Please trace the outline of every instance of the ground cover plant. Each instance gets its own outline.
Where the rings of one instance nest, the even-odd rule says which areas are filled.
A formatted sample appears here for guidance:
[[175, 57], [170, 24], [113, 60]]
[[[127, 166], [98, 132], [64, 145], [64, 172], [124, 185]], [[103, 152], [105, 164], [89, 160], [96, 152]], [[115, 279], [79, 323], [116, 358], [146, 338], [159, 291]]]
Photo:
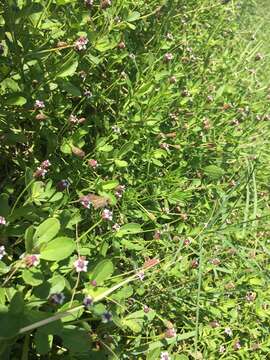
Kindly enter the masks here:
[[0, 6], [0, 92], [1, 96], [0, 125], [1, 152], [0, 165], [0, 359], [107, 359], [170, 360], [207, 359], [266, 359], [270, 351], [269, 328], [270, 303], [269, 284], [269, 145], [269, 103], [267, 45], [264, 37], [267, 32], [267, 3], [247, 1], [193, 0], [100, 0], [5, 0]]

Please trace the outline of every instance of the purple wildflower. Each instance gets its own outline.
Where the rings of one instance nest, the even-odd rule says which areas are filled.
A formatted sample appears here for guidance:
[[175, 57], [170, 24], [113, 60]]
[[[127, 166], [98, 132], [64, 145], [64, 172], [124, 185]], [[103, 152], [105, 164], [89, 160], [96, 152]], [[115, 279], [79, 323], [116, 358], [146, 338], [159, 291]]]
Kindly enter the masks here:
[[89, 159], [91, 160], [88, 160], [88, 165], [94, 169], [96, 169], [99, 165], [97, 161], [98, 160], [93, 159]]
[[221, 354], [225, 352], [226, 350], [225, 346], [223, 345], [221, 345], [219, 349], [219, 353], [221, 353]]
[[88, 41], [87, 37], [83, 36], [81, 36], [76, 40], [74, 45], [76, 50], [79, 51], [86, 50], [86, 46], [88, 42]]
[[241, 345], [239, 341], [236, 341], [233, 346], [234, 350], [236, 350], [236, 351], [240, 349], [241, 349]]
[[160, 360], [170, 360], [170, 357], [168, 352], [161, 352]]
[[50, 298], [53, 303], [56, 304], [61, 304], [59, 305], [63, 304], [63, 303], [65, 299], [65, 297], [63, 293], [54, 293], [56, 294], [52, 294]]
[[84, 92], [84, 96], [87, 98], [89, 98], [93, 96], [92, 92], [89, 90], [85, 90]]
[[164, 61], [169, 62], [173, 59], [173, 54], [171, 53], [166, 53], [164, 56]]
[[123, 193], [125, 190], [125, 185], [118, 185], [115, 190], [115, 195], [117, 198], [121, 198], [123, 194]]
[[136, 274], [138, 278], [142, 281], [143, 281], [145, 275], [143, 271], [140, 271]]
[[93, 306], [93, 298], [89, 296], [86, 296], [83, 301], [83, 304], [86, 308], [91, 306], [92, 304]]
[[233, 335], [232, 331], [230, 327], [226, 327], [224, 330], [224, 333], [229, 336], [231, 337]]
[[121, 227], [118, 223], [115, 223], [112, 227], [113, 230], [115, 231], [119, 231]]
[[0, 217], [0, 225], [6, 225], [6, 221], [5, 217], [1, 216]]
[[165, 337], [167, 338], [171, 338], [176, 337], [177, 334], [175, 329], [173, 328], [168, 328], [165, 333]]
[[102, 215], [101, 215], [103, 220], [107, 220], [112, 221], [112, 217], [113, 213], [108, 209], [104, 209], [102, 213]]
[[246, 300], [247, 302], [251, 302], [255, 301], [256, 297], [257, 296], [255, 292], [249, 291], [249, 293], [248, 291], [246, 295], [245, 298], [246, 296]]
[[87, 266], [89, 262], [90, 261], [85, 260], [85, 258], [86, 257], [82, 256], [80, 257], [74, 262], [74, 266], [77, 272], [87, 272]]
[[5, 248], [4, 246], [0, 246], [0, 260], [6, 255]]
[[34, 177], [37, 178], [42, 177], [43, 179], [48, 171], [46, 169], [39, 167], [37, 167], [36, 171], [34, 173]]
[[84, 0], [85, 5], [88, 7], [92, 7], [93, 6], [93, 2], [95, 1], [91, 0]]
[[48, 169], [51, 165], [50, 161], [48, 160], [46, 160], [41, 163], [41, 168], [46, 169]]
[[84, 208], [85, 208], [89, 209], [91, 204], [91, 202], [88, 196], [87, 195], [85, 196], [80, 197], [80, 202]]
[[45, 108], [45, 104], [44, 101], [40, 100], [36, 100], [34, 104], [35, 109], [43, 109]]
[[69, 187], [69, 185], [70, 185], [68, 180], [62, 179], [64, 180], [60, 180], [57, 184], [57, 188], [59, 191], [63, 191]]
[[112, 128], [113, 132], [120, 134], [121, 133], [121, 129], [116, 125], [113, 125]]
[[32, 255], [27, 255], [24, 257], [24, 261], [27, 267], [34, 267], [38, 265], [40, 261], [40, 255], [38, 254], [30, 254]]
[[107, 323], [112, 320], [112, 313], [107, 311], [103, 313], [101, 317], [102, 318], [102, 322], [105, 323]]

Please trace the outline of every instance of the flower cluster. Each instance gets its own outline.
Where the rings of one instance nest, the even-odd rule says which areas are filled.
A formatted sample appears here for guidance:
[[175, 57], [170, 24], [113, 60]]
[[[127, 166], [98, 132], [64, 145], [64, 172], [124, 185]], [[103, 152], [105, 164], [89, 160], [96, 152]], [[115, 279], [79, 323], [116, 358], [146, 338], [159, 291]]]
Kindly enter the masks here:
[[91, 168], [96, 169], [99, 165], [97, 161], [98, 160], [93, 159], [89, 159], [91, 160], [88, 160], [88, 164]]
[[161, 352], [160, 360], [170, 360], [171, 359], [168, 352]]
[[6, 225], [6, 221], [5, 217], [1, 216], [0, 217], [0, 225]]
[[44, 101], [40, 100], [36, 100], [34, 104], [35, 109], [43, 109], [45, 108], [45, 104]]
[[86, 196], [81, 196], [79, 200], [81, 204], [84, 208], [89, 209], [91, 204], [91, 203], [90, 199], [88, 195], [84, 195]]
[[65, 299], [65, 297], [63, 293], [54, 293], [56, 294], [52, 294], [50, 298], [53, 303], [57, 305], [60, 304], [58, 305], [62, 305]]
[[125, 185], [118, 185], [116, 188], [114, 193], [115, 195], [118, 199], [121, 198], [125, 190]]
[[87, 50], [86, 49], [86, 45], [88, 44], [88, 40], [87, 37], [83, 36], [80, 36], [75, 42], [74, 46], [77, 51]]
[[112, 211], [111, 211], [108, 209], [104, 209], [101, 216], [103, 220], [105, 220], [112, 221], [112, 217], [113, 215]]
[[34, 173], [34, 177], [37, 178], [41, 177], [44, 178], [44, 177], [48, 171], [48, 170], [51, 165], [50, 161], [48, 160], [44, 160], [46, 161], [43, 161], [39, 167], [37, 167], [36, 171]]
[[40, 256], [37, 254], [29, 254], [31, 255], [26, 255], [23, 259], [27, 267], [34, 267], [38, 265], [40, 261]]
[[86, 296], [83, 301], [83, 305], [87, 308], [93, 305], [93, 298], [89, 296]]
[[80, 256], [74, 263], [74, 266], [77, 272], [87, 272], [87, 268], [89, 261], [85, 260], [85, 257], [84, 256]]
[[5, 248], [4, 246], [0, 246], [0, 260], [6, 255]]

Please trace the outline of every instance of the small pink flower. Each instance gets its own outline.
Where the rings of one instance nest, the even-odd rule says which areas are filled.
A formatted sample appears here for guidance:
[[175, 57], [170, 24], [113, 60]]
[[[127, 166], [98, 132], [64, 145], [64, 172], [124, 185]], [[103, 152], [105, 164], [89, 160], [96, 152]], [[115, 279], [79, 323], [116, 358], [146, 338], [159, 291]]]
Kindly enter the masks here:
[[91, 160], [88, 160], [88, 165], [94, 169], [96, 169], [99, 165], [97, 161], [98, 160], [93, 159], [89, 159]]
[[232, 331], [230, 327], [226, 327], [224, 330], [224, 333], [229, 336], [231, 337], [233, 335]]
[[77, 124], [79, 121], [78, 117], [72, 114], [71, 114], [69, 118], [69, 122], [73, 124]]
[[34, 105], [35, 109], [41, 109], [45, 108], [45, 104], [44, 101], [40, 100], [36, 100]]
[[51, 166], [51, 164], [49, 160], [48, 160], [46, 160], [42, 162], [40, 166], [42, 167], [40, 168], [47, 169]]
[[40, 256], [41, 255], [35, 254], [30, 254], [32, 255], [27, 255], [24, 257], [24, 261], [27, 267], [34, 267], [38, 265], [39, 265], [40, 259], [39, 260]]
[[160, 360], [170, 360], [170, 357], [168, 352], [161, 352]]
[[116, 125], [113, 125], [112, 128], [113, 132], [120, 134], [121, 133], [121, 129]]
[[112, 221], [112, 217], [113, 213], [108, 209], [104, 209], [101, 216], [103, 220], [107, 220]]
[[176, 337], [177, 334], [175, 329], [173, 328], [168, 328], [165, 333], [165, 337], [167, 338], [171, 338]]
[[35, 178], [39, 178], [40, 177], [44, 178], [46, 174], [46, 173], [49, 171], [41, 167], [37, 167], [37, 168], [33, 175]]
[[83, 36], [81, 36], [76, 40], [74, 45], [76, 50], [79, 51], [86, 50], [86, 45], [88, 44], [88, 40], [87, 37]]
[[112, 227], [113, 230], [115, 231], [119, 231], [121, 227], [118, 223], [115, 223]]
[[118, 185], [115, 190], [115, 195], [117, 198], [121, 198], [123, 194], [123, 193], [125, 190], [125, 185]]
[[87, 272], [87, 266], [89, 262], [90, 261], [85, 260], [85, 258], [86, 257], [82, 256], [80, 257], [74, 262], [74, 266], [77, 272]]
[[223, 345], [221, 345], [219, 349], [219, 353], [221, 353], [221, 354], [225, 352], [226, 350], [225, 346]]
[[139, 278], [142, 282], [145, 276], [144, 272], [142, 271], [140, 271], [136, 274], [138, 278]]
[[52, 294], [50, 298], [53, 303], [56, 304], [61, 304], [59, 305], [63, 304], [63, 303], [65, 299], [65, 297], [63, 293], [55, 293], [57, 294]]
[[6, 225], [6, 221], [5, 217], [1, 216], [0, 217], [0, 225]]
[[255, 292], [249, 291], [248, 293], [247, 291], [246, 298], [247, 302], [251, 302], [255, 301], [256, 297], [257, 296]]
[[171, 53], [166, 53], [164, 56], [164, 61], [169, 62], [173, 59], [173, 54]]
[[144, 313], [149, 313], [151, 309], [146, 305], [144, 305], [143, 309]]
[[84, 208], [85, 208], [89, 209], [91, 204], [91, 202], [88, 196], [87, 195], [85, 196], [80, 197], [80, 202]]
[[236, 351], [240, 349], [241, 349], [241, 345], [239, 341], [236, 341], [233, 346], [234, 350]]
[[162, 149], [168, 150], [169, 148], [169, 144], [165, 143], [161, 143], [160, 146], [161, 150]]
[[0, 246], [0, 260], [6, 255], [5, 248], [4, 246]]

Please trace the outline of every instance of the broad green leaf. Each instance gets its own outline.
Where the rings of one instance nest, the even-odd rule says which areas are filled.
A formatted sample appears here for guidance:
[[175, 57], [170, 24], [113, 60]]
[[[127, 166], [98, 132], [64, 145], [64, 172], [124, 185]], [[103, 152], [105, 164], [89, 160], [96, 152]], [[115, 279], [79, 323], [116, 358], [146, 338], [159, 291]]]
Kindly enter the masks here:
[[210, 165], [208, 166], [207, 166], [203, 169], [206, 176], [207, 176], [212, 179], [217, 179], [221, 178], [224, 174], [225, 173], [223, 169], [218, 166], [214, 165]]
[[9, 202], [8, 204], [9, 196], [10, 195], [3, 193], [0, 196], [0, 215], [6, 217], [8, 216], [10, 209]]
[[24, 239], [25, 237], [25, 248], [27, 253], [31, 253], [33, 248], [33, 238], [35, 231], [33, 224], [26, 229]]
[[71, 352], [80, 353], [84, 353], [86, 349], [90, 349], [91, 348], [91, 344], [90, 337], [88, 331], [79, 328], [75, 326], [66, 326], [63, 331], [61, 335], [61, 337], [63, 341], [63, 346], [70, 350]]
[[121, 324], [122, 322], [123, 326], [126, 326], [133, 331], [133, 332], [138, 333], [142, 330], [143, 322], [143, 320], [141, 319], [126, 319], [126, 318], [121, 321]]
[[34, 340], [36, 347], [37, 353], [41, 355], [47, 354], [50, 350], [52, 342], [52, 335], [47, 335], [43, 333], [38, 329], [35, 335]]
[[51, 287], [50, 288], [50, 294], [59, 293], [63, 291], [66, 285], [66, 282], [64, 277], [60, 275], [55, 275], [50, 279], [48, 280], [48, 284], [49, 283]]
[[58, 219], [54, 218], [51, 218], [47, 219], [37, 227], [36, 231], [34, 235], [33, 239], [35, 246], [37, 246], [45, 242], [49, 242], [51, 240], [56, 236], [60, 229], [60, 223]]
[[59, 237], [53, 240], [52, 240], [48, 243], [43, 245], [40, 252], [40, 258], [45, 260], [52, 261], [59, 261], [64, 259], [68, 257], [72, 254], [75, 249], [75, 243], [73, 239], [66, 237]]
[[109, 181], [103, 182], [101, 185], [103, 190], [105, 191], [107, 190], [111, 190], [115, 188], [119, 185], [119, 181], [117, 180], [111, 180]]
[[24, 310], [24, 298], [21, 292], [17, 291], [13, 296], [11, 300], [9, 310], [11, 314], [16, 315], [22, 314]]
[[102, 283], [113, 274], [114, 270], [114, 267], [112, 261], [107, 259], [104, 259], [96, 265], [90, 277], [91, 280], [95, 280], [99, 286]]
[[20, 106], [24, 105], [27, 101], [24, 97], [18, 94], [15, 94], [11, 95], [7, 98], [6, 103], [8, 105]]
[[75, 60], [72, 56], [72, 58], [67, 61], [67, 62], [63, 64], [59, 71], [56, 75], [56, 77], [64, 78], [70, 76], [74, 75], [78, 66], [78, 61], [75, 57]]
[[33, 268], [29, 269], [24, 269], [23, 274], [22, 272], [22, 277], [25, 283], [32, 286], [37, 286], [43, 283], [44, 281], [44, 277], [41, 271], [37, 269]]
[[123, 160], [120, 160], [116, 159], [115, 162], [116, 166], [120, 168], [126, 167], [128, 166], [128, 162]]
[[127, 19], [126, 20], [126, 21], [131, 22], [138, 20], [140, 17], [141, 16], [139, 12], [135, 11], [129, 14]]
[[123, 225], [115, 234], [115, 236], [119, 237], [123, 237], [124, 235], [131, 234], [136, 234], [142, 232], [142, 229], [140, 225], [136, 223], [130, 223]]

